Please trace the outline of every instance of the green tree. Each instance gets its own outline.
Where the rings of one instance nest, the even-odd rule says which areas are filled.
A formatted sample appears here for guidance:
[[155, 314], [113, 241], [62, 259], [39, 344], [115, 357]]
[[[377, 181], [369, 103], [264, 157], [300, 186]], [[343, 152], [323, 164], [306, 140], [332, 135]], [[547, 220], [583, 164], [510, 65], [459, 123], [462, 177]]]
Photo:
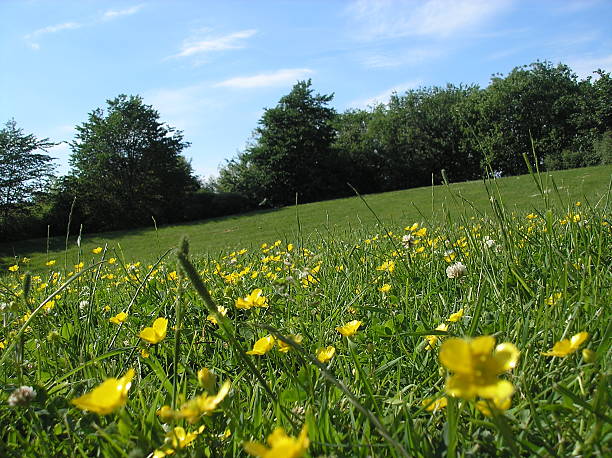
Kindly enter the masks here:
[[53, 159], [46, 152], [49, 147], [56, 145], [47, 139], [38, 139], [32, 134], [24, 134], [22, 129], [18, 128], [14, 120], [9, 120], [0, 132], [0, 234], [4, 236], [8, 234], [10, 226], [14, 224], [20, 216], [27, 216], [34, 204], [35, 198], [40, 194], [46, 192], [49, 180], [52, 179], [54, 167], [52, 163]]
[[568, 66], [561, 64], [554, 66], [549, 62], [537, 62], [529, 65], [515, 68], [505, 78], [501, 75], [494, 75], [490, 84], [479, 99], [479, 116], [474, 130], [484, 150], [485, 160], [495, 170], [507, 175], [514, 175], [528, 172], [523, 153], [531, 157], [533, 139], [536, 152], [540, 158], [550, 155], [558, 154], [572, 145], [578, 132], [572, 119], [581, 111], [578, 102], [580, 95], [580, 87], [576, 76]]
[[297, 192], [301, 203], [331, 197], [337, 192], [338, 182], [335, 178], [336, 166], [331, 147], [335, 134], [332, 122], [336, 114], [335, 110], [327, 106], [334, 96], [314, 94], [310, 80], [297, 82], [289, 94], [281, 98], [276, 108], [266, 109], [255, 131], [254, 142], [242, 156], [240, 167], [231, 166], [240, 173], [244, 173], [244, 178], [252, 181], [257, 199], [266, 199], [274, 205], [281, 205], [293, 203]]
[[72, 153], [70, 162], [74, 179], [65, 182], [74, 183], [79, 209], [90, 229], [110, 229], [148, 224], [153, 216], [160, 222], [175, 221], [181, 219], [186, 197], [199, 187], [197, 179], [193, 176], [191, 165], [180, 153], [190, 144], [184, 141], [182, 132], [159, 121], [159, 113], [149, 105], [144, 104], [141, 97], [121, 95], [107, 102], [107, 110], [97, 109], [90, 113], [88, 121], [77, 127], [76, 140], [71, 143]]

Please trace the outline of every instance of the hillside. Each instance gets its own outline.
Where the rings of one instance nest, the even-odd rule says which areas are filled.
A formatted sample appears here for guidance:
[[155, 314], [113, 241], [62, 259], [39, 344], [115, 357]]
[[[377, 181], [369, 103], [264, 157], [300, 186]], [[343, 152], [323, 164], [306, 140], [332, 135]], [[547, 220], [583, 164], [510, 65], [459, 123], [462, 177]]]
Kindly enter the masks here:
[[[353, 197], [269, 210], [264, 210], [247, 214], [156, 228], [152, 227], [133, 230], [90, 234], [83, 228], [80, 248], [85, 257], [90, 256], [91, 249], [107, 244], [111, 254], [129, 260], [151, 261], [175, 245], [181, 236], [186, 235], [190, 238], [193, 253], [213, 255], [236, 248], [253, 246], [279, 239], [296, 239], [297, 234], [301, 237], [318, 237], [329, 232], [341, 234], [347, 231], [366, 230], [376, 223], [376, 218], [359, 197]], [[442, 186], [426, 187], [364, 196], [365, 200], [381, 221], [390, 227], [397, 227], [415, 221], [442, 222], [449, 216], [465, 213], [473, 216], [477, 212], [488, 215], [491, 211], [486, 188], [482, 181], [472, 181]], [[543, 180], [548, 181], [549, 195], [553, 204], [564, 208], [578, 200], [595, 205], [609, 187], [612, 174], [612, 166], [601, 166], [554, 172], [542, 175]], [[32, 271], [40, 270], [48, 259], [57, 259], [59, 264], [65, 260], [65, 237], [55, 237], [48, 240], [44, 238], [0, 244], [0, 267], [3, 271], [18, 258], [26, 257], [31, 259], [29, 266]], [[507, 208], [519, 212], [536, 211], [543, 203], [533, 177], [526, 175], [497, 179], [491, 183], [492, 190], [498, 189]], [[79, 260], [79, 248], [76, 244], [78, 228], [72, 228], [66, 260], [70, 264]]]

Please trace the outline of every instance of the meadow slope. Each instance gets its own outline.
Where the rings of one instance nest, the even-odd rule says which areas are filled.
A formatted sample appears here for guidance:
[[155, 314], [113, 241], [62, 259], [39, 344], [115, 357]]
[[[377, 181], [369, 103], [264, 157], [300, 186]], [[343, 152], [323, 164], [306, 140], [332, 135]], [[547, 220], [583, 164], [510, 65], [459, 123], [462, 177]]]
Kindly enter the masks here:
[[[450, 216], [467, 215], [491, 215], [491, 206], [483, 181], [473, 181], [440, 186], [413, 189], [363, 196], [377, 216], [376, 218], [358, 197], [333, 200], [196, 222], [161, 227], [157, 230], [153, 227], [124, 231], [90, 234], [83, 227], [80, 250], [76, 243], [79, 228], [73, 228], [66, 252], [66, 237], [43, 238], [9, 243], [0, 243], [0, 268], [2, 272], [17, 259], [25, 257], [31, 259], [29, 267], [32, 271], [40, 271], [47, 260], [54, 259], [67, 264], [80, 262], [79, 253], [87, 253], [95, 247], [107, 245], [110, 252], [128, 262], [133, 259], [152, 261], [171, 247], [184, 235], [190, 237], [192, 252], [217, 254], [240, 247], [253, 247], [271, 239], [292, 240], [311, 237], [316, 239], [329, 233], [343, 234], [362, 230], [377, 223], [377, 218], [389, 226], [400, 225], [413, 220], [425, 220], [432, 223], [440, 223]], [[606, 193], [612, 176], [612, 165], [554, 172], [543, 176], [553, 177], [556, 189], [550, 181], [551, 203], [562, 209], [578, 199], [595, 203]], [[499, 192], [508, 211], [529, 212], [541, 208], [542, 199], [532, 177], [524, 175], [495, 180], [492, 191]]]

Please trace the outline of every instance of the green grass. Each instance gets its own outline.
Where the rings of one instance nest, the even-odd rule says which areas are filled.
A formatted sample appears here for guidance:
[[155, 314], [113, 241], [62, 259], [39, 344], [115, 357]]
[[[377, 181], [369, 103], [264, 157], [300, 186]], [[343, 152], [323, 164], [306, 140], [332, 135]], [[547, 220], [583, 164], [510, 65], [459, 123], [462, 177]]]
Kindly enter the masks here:
[[[3, 272], [19, 258], [26, 257], [32, 259], [29, 268], [35, 272], [44, 270], [44, 263], [49, 259], [56, 259], [63, 265], [65, 258], [71, 264], [79, 262], [79, 250], [87, 257], [92, 248], [108, 245], [108, 249], [128, 262], [132, 260], [151, 261], [176, 244], [176, 240], [185, 235], [191, 239], [192, 252], [217, 254], [239, 247], [253, 247], [272, 239], [293, 240], [297, 237], [321, 237], [330, 233], [341, 234], [372, 226], [377, 220], [358, 197], [352, 197], [279, 209], [192, 223], [162, 227], [157, 230], [151, 228], [94, 234], [88, 234], [87, 227], [83, 229], [81, 251], [76, 244], [76, 233], [70, 239], [66, 258], [65, 237], [43, 238], [18, 242], [0, 244], [0, 268]], [[390, 224], [400, 224], [404, 221], [425, 219], [437, 223], [444, 221], [448, 212], [455, 216], [467, 212], [475, 213], [471, 205], [480, 213], [487, 215], [491, 213], [487, 192], [481, 181], [451, 184], [449, 189], [459, 197], [452, 198], [444, 186], [414, 189], [364, 196], [381, 221]], [[603, 166], [556, 172], [550, 174], [554, 179], [559, 193], [550, 185], [551, 198], [558, 207], [566, 207], [576, 200], [585, 198], [594, 203], [607, 191], [612, 173], [612, 166]], [[500, 179], [496, 181], [507, 209], [519, 212], [529, 212], [539, 207], [543, 201], [530, 175]], [[469, 201], [469, 206], [461, 197]]]
[[[210, 226], [229, 228], [239, 220], [244, 239], [216, 241], [217, 246], [186, 244], [158, 260], [145, 248], [131, 248], [128, 236], [119, 239], [126, 256], [111, 264], [112, 249], [93, 255], [89, 248], [103, 243], [82, 245], [84, 266], [76, 274], [72, 252], [68, 271], [58, 264], [27, 276], [28, 263], [0, 278], [0, 301], [3, 324], [0, 342], [0, 456], [147, 456], [155, 450], [175, 449], [175, 456], [246, 456], [244, 446], [252, 441], [262, 443], [279, 426], [294, 438], [307, 426], [307, 456], [609, 456], [612, 452], [612, 420], [609, 414], [612, 266], [609, 166], [555, 174], [556, 188], [544, 178], [523, 177], [484, 183], [467, 183], [434, 189], [434, 210], [432, 215], [431, 188], [365, 197], [386, 226], [382, 228], [361, 201], [349, 199], [299, 207], [301, 231], [296, 228], [295, 208], [215, 222], [161, 229], [176, 239], [160, 242], [156, 250], [179, 245], [178, 234], [192, 228], [210, 244]], [[476, 369], [455, 398], [448, 395], [449, 376], [470, 367], [459, 340], [492, 335], [498, 343], [512, 343], [521, 354], [516, 363], [495, 371], [490, 351], [474, 361]], [[124, 402], [111, 402], [108, 394], [98, 399], [112, 411], [104, 416], [71, 403], [111, 377], [122, 377], [132, 368], [135, 375]], [[488, 385], [512, 387], [511, 404], [487, 417], [476, 408], [485, 392], [470, 400], [466, 392], [487, 374]], [[224, 381], [232, 381], [229, 394], [201, 418], [185, 408], [185, 401], [220, 390]], [[585, 331], [589, 337], [564, 357], [544, 356], [557, 342]], [[160, 316], [169, 320], [167, 334], [155, 344], [146, 343], [138, 334]], [[165, 439], [177, 426], [193, 432], [205, 428], [184, 448]], [[38, 394], [19, 405], [8, 405], [9, 396], [20, 386], [31, 386]], [[260, 288], [268, 306], [245, 309], [238, 300]], [[268, 335], [276, 337], [276, 346], [263, 355], [248, 355], [257, 340]], [[198, 383], [198, 371], [206, 366], [217, 374], [217, 381], [206, 388]], [[362, 322], [355, 335], [345, 338], [335, 329], [355, 319]], [[446, 399], [449, 405], [431, 413], [423, 406], [427, 398]], [[333, 345], [336, 355], [322, 364], [316, 359], [317, 349]], [[459, 261], [467, 268], [464, 276], [449, 279], [446, 268]], [[164, 404], [195, 421], [155, 414]], [[258, 221], [266, 231], [247, 237], [247, 222]], [[122, 311], [128, 315], [122, 326], [108, 321]], [[211, 319], [218, 306], [225, 307], [226, 317]], [[279, 341], [290, 343], [287, 354], [279, 351]], [[448, 318], [462, 309], [462, 316], [452, 323]], [[498, 355], [512, 355], [508, 344]]]

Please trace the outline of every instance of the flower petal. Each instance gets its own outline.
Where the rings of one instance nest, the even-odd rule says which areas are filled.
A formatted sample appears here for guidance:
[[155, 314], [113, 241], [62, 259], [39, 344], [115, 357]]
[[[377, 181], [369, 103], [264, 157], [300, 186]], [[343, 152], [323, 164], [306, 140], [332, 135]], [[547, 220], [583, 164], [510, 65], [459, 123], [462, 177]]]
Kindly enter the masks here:
[[500, 374], [515, 368], [519, 358], [520, 352], [514, 344], [506, 342], [501, 344], [496, 347], [493, 356], [496, 374]]
[[475, 397], [477, 393], [477, 389], [470, 378], [462, 375], [463, 374], [456, 374], [449, 377], [446, 382], [446, 391], [449, 396], [455, 397], [459, 397], [465, 399], [471, 399]]
[[470, 349], [470, 343], [464, 339], [456, 338], [449, 338], [442, 345], [439, 356], [441, 363], [448, 369], [457, 373], [470, 373], [472, 369], [472, 359]]
[[471, 352], [475, 355], [490, 355], [495, 345], [495, 338], [492, 336], [481, 336], [475, 338], [470, 341], [470, 348]]
[[490, 385], [479, 386], [477, 389], [477, 394], [481, 397], [488, 399], [504, 399], [508, 398], [512, 396], [514, 392], [514, 388], [511, 382], [504, 380], [497, 380], [496, 382]]
[[577, 349], [589, 336], [589, 334], [588, 333], [583, 331], [571, 337], [571, 338], [570, 342], [573, 349]]

